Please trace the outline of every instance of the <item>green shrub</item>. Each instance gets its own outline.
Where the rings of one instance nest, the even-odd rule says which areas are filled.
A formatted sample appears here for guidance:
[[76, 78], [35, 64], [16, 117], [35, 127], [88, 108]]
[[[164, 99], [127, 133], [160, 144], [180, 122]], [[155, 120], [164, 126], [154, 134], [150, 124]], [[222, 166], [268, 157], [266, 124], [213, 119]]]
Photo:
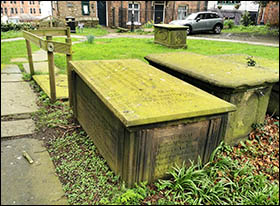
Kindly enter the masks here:
[[224, 25], [226, 28], [227, 26], [229, 30], [230, 29], [234, 27], [235, 27], [234, 21], [232, 20], [226, 20], [224, 21]]
[[36, 26], [31, 23], [17, 23], [19, 24], [11, 23], [1, 23], [1, 32], [6, 32], [11, 30], [15, 31], [24, 30], [22, 29], [27, 30], [32, 30], [36, 28]]
[[87, 37], [86, 35], [88, 43], [92, 44], [94, 40], [95, 37], [92, 35], [88, 35]]
[[242, 15], [241, 22], [242, 25], [247, 26], [254, 24], [253, 23], [251, 20], [251, 19], [250, 15], [248, 11], [244, 11], [246, 12]]

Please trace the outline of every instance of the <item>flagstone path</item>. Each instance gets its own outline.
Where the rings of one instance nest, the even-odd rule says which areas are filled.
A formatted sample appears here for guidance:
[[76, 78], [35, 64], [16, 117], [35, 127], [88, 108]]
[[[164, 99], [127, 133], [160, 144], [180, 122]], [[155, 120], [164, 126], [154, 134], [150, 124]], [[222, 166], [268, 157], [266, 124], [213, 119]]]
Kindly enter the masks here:
[[[55, 173], [54, 166], [46, 149], [43, 145], [43, 141], [38, 139], [31, 138], [35, 131], [35, 124], [31, 117], [31, 113], [38, 111], [36, 103], [36, 96], [30, 87], [28, 83], [23, 81], [21, 72], [17, 65], [1, 65], [1, 205], [63, 205], [67, 204], [67, 200], [64, 194], [61, 183]], [[35, 162], [31, 165], [23, 156], [23, 151], [26, 151]]]

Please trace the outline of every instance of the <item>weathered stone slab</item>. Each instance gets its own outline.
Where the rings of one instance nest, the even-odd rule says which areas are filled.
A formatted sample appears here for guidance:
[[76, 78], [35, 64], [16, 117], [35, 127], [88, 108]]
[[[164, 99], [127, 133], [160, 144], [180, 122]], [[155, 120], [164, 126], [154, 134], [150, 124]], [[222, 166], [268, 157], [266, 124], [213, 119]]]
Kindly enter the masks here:
[[113, 171], [120, 176], [128, 186], [133, 186], [135, 182], [146, 181], [150, 182], [165, 176], [167, 172], [175, 163], [179, 165], [189, 159], [196, 161], [199, 155], [203, 162], [207, 162], [211, 153], [222, 139], [224, 121], [228, 113], [235, 110], [235, 106], [211, 95], [193, 86], [156, 69], [139, 60], [130, 59], [128, 60], [75, 61], [70, 62], [73, 68], [73, 108], [75, 116], [87, 133], [92, 137], [95, 144]]
[[186, 42], [187, 28], [189, 27], [185, 26], [181, 26], [166, 24], [155, 24], [154, 27], [154, 42], [168, 47], [175, 48], [183, 48], [187, 47]]
[[27, 62], [29, 61], [25, 58], [15, 58], [11, 59], [11, 62]]
[[[279, 116], [279, 82], [273, 86], [271, 93], [268, 106], [267, 111], [270, 114], [274, 114]], [[255, 56], [251, 58], [256, 61], [256, 63], [255, 67], [262, 68], [260, 69], [270, 70], [279, 74], [279, 60], [272, 60]], [[236, 62], [245, 65], [247, 65], [247, 59], [248, 55], [240, 54], [234, 54], [230, 55], [217, 55], [213, 57], [224, 59], [223, 60], [232, 62]]]
[[18, 82], [23, 81], [22, 76], [23, 78], [22, 74], [1, 74], [1, 80], [2, 84], [4, 82]]
[[42, 61], [47, 61], [48, 59], [47, 55], [47, 51], [45, 51], [41, 49], [37, 51], [32, 54], [32, 58], [34, 62], [39, 61], [39, 62]]
[[[46, 149], [43, 145], [43, 142], [35, 139], [24, 138], [5, 141], [1, 141], [1, 205], [66, 205], [67, 203], [61, 184], [55, 172], [54, 166]], [[22, 151], [26, 151], [34, 161], [34, 164], [29, 164], [26, 159], [22, 155]]]
[[18, 66], [14, 64], [5, 64], [4, 66], [3, 64], [3, 68], [1, 64], [1, 74], [15, 74], [13, 73], [18, 74], [22, 73], [21, 72]]
[[12, 82], [8, 83], [1, 83], [1, 116], [20, 114], [29, 113], [34, 112], [38, 110], [38, 108], [36, 104], [36, 96], [34, 92], [31, 89], [28, 83], [26, 82]]
[[[49, 73], [48, 62], [35, 62], [33, 63], [34, 67], [34, 72]], [[25, 63], [23, 64], [24, 70], [27, 72], [25, 73], [30, 73], [29, 63]], [[58, 71], [58, 69], [55, 65], [55, 73], [59, 72]]]
[[31, 119], [25, 119], [25, 120], [7, 121], [1, 121], [1, 138], [15, 136], [19, 135], [23, 135], [32, 134], [33, 133], [35, 129], [35, 125], [33, 120]]
[[276, 72], [255, 67], [249, 67], [246, 65], [221, 60], [217, 58], [186, 52], [180, 52], [178, 53], [152, 54], [145, 57], [151, 65], [198, 87], [237, 106], [237, 111], [229, 114], [228, 123], [225, 138], [225, 142], [232, 144], [236, 143], [241, 139], [246, 137], [252, 130], [251, 124], [262, 123], [264, 120], [268, 104], [269, 97], [271, 90], [273, 84], [279, 81], [279, 76]]
[[[68, 84], [67, 75], [57, 75], [55, 76], [56, 90], [56, 98], [59, 99], [67, 99], [68, 97]], [[33, 78], [36, 82], [46, 94], [50, 97], [50, 90], [49, 75], [34, 75]]]

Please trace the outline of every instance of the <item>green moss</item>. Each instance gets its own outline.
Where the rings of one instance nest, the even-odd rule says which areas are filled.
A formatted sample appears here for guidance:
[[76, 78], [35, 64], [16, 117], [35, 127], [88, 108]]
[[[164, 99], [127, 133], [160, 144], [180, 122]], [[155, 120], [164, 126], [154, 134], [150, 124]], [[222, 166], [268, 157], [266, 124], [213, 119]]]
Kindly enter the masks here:
[[149, 61], [151, 61], [163, 66], [170, 68], [183, 74], [186, 74], [192, 77], [211, 84], [220, 87], [225, 88], [240, 89], [262, 85], [268, 83], [274, 83], [279, 81], [279, 75], [275, 72], [270, 71], [258, 68], [259, 67], [249, 67], [245, 65], [222, 60], [208, 56], [201, 55], [188, 52], [179, 52], [177, 53], [153, 54], [144, 57]]
[[[67, 75], [57, 75], [56, 77], [55, 75], [56, 89], [56, 98], [59, 99], [64, 99], [68, 98], [68, 84]], [[36, 82], [46, 94], [50, 97], [50, 90], [49, 75], [34, 75], [33, 78]]]
[[133, 59], [125, 60], [111, 60], [89, 61], [72, 61], [75, 70], [83, 80], [114, 113], [127, 126], [132, 126], [187, 118], [196, 117], [214, 114], [224, 113], [235, 110], [235, 106], [211, 95], [193, 86], [154, 68], [139, 60]]

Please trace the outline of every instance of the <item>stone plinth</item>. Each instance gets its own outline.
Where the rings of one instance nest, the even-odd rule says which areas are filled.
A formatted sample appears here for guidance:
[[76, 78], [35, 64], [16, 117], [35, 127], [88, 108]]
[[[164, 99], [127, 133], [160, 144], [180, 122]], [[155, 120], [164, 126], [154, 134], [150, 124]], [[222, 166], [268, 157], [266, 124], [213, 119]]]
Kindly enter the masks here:
[[155, 54], [146, 56], [145, 59], [149, 61], [150, 64], [166, 72], [198, 87], [237, 106], [237, 111], [229, 114], [228, 119], [228, 123], [225, 136], [225, 142], [232, 144], [236, 143], [241, 139], [246, 137], [252, 130], [252, 124], [257, 123], [263, 123], [265, 116], [272, 87], [275, 83], [279, 81], [279, 77], [277, 73], [255, 67], [249, 67], [239, 64], [221, 60], [216, 58], [185, 52], [175, 53]]
[[[279, 116], [279, 82], [277, 82], [273, 87], [271, 93], [268, 106], [267, 111], [269, 114], [274, 114]], [[252, 57], [256, 62], [255, 68], [256, 67], [263, 69], [270, 70], [279, 74], [279, 61], [266, 59], [265, 58], [257, 57], [253, 56], [255, 57]], [[214, 57], [220, 58], [224, 59], [223, 60], [240, 63], [240, 64], [247, 65], [247, 59], [248, 55], [240, 54], [236, 54], [232, 55], [218, 55]]]
[[204, 162], [208, 161], [210, 154], [219, 143], [222, 138], [222, 130], [224, 122], [229, 112], [235, 110], [235, 106], [203, 91], [193, 86], [154, 68], [139, 60], [130, 59], [126, 60], [77, 61], [70, 62], [73, 71], [72, 75], [73, 97], [73, 108], [75, 116], [87, 133], [93, 140], [98, 149], [113, 171], [120, 176], [128, 186], [133, 186], [135, 182], [146, 181], [150, 182], [159, 178], [166, 176], [166, 172], [176, 164], [180, 165], [183, 161], [196, 160], [200, 156]]
[[187, 47], [186, 43], [187, 31], [188, 26], [180, 26], [165, 24], [155, 24], [154, 27], [154, 42], [168, 47], [175, 48], [183, 48]]

